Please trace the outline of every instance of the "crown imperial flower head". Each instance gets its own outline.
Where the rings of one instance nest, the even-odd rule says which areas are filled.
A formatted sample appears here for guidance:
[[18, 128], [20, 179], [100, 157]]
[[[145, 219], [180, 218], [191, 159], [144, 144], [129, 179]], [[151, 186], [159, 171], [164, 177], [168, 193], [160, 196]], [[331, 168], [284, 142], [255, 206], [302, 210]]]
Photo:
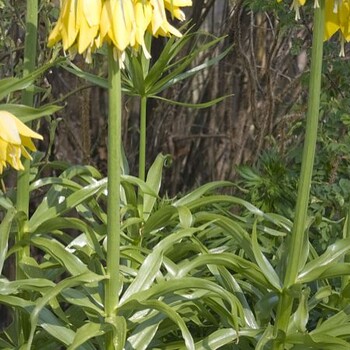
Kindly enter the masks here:
[[30, 138], [43, 139], [41, 135], [33, 131], [12, 114], [6, 111], [0, 110], [0, 174], [2, 173], [7, 164], [17, 170], [23, 170], [24, 168], [21, 159], [21, 155], [28, 159], [32, 159], [26, 148], [32, 151], [36, 151], [36, 147]]
[[173, 35], [181, 37], [181, 33], [172, 25], [168, 21], [166, 12], [168, 11], [172, 17], [182, 21], [185, 19], [185, 15], [181, 9], [183, 7], [192, 6], [192, 0], [61, 0], [61, 8], [59, 17], [57, 22], [49, 36], [48, 45], [50, 47], [54, 46], [57, 42], [62, 41], [63, 49], [72, 53], [84, 54], [87, 61], [91, 61], [91, 53], [101, 46], [106, 42], [114, 46], [117, 57], [122, 58], [126, 49], [130, 47], [137, 50], [141, 47], [146, 57], [150, 57], [145, 44], [144, 38], [146, 31], [150, 32], [153, 36], [168, 36]]

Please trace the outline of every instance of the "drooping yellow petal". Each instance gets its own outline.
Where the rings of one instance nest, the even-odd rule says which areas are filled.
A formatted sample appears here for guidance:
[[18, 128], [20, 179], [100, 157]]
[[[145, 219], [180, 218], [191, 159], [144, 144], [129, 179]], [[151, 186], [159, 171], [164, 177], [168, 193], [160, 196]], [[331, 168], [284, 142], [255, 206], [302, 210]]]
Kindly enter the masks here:
[[6, 165], [7, 148], [8, 144], [9, 143], [0, 138], [0, 161], [2, 164], [4, 161]]
[[179, 8], [181, 7], [185, 7], [192, 6], [192, 1], [190, 0], [178, 0], [174, 1], [170, 0], [166, 0], [164, 1], [165, 7], [172, 15], [173, 16], [179, 20], [182, 21], [185, 19], [185, 15], [183, 11]]
[[48, 47], [52, 47], [58, 42], [61, 40], [62, 40], [61, 29], [61, 23], [56, 23], [56, 24], [49, 36], [48, 41]]
[[0, 111], [0, 118], [6, 115], [14, 121], [17, 129], [20, 135], [28, 138], [34, 138], [42, 140], [43, 139], [42, 135], [39, 134], [35, 132], [27, 126], [12, 114], [6, 111]]
[[164, 1], [162, 0], [151, 0], [150, 2], [153, 8], [153, 14], [151, 24], [152, 30], [152, 34], [155, 34], [167, 20], [165, 10]]
[[7, 163], [8, 164], [17, 170], [23, 170], [23, 165], [21, 161], [21, 155], [31, 160], [31, 157], [26, 148], [35, 151], [36, 149], [34, 144], [31, 139], [32, 138], [42, 139], [41, 135], [33, 131], [12, 114], [6, 111], [0, 111], [0, 175]]
[[63, 8], [61, 22], [61, 31], [63, 46], [64, 50], [68, 50], [74, 43], [78, 34], [77, 26], [76, 21], [76, 1], [72, 0], [63, 0]]
[[68, 50], [71, 53], [80, 52], [87, 60], [91, 61], [91, 54], [95, 49], [101, 47], [104, 43], [115, 46], [116, 51], [116, 55], [120, 58], [124, 57], [124, 51], [129, 47], [136, 51], [141, 47], [146, 57], [150, 59], [150, 55], [147, 50], [144, 39], [146, 31], [150, 31], [154, 35], [170, 36], [171, 35], [181, 36], [181, 34], [174, 26], [170, 25], [167, 19], [166, 10], [170, 13], [172, 17], [181, 20], [185, 20], [185, 15], [181, 9], [183, 7], [192, 5], [192, 0], [62, 0], [61, 5], [61, 11], [57, 22], [49, 37], [49, 46], [53, 46], [57, 42], [62, 40], [64, 50]]
[[136, 31], [135, 35], [136, 43], [142, 47], [144, 54], [146, 58], [151, 58], [150, 54], [147, 49], [144, 41], [145, 33], [148, 27], [152, 20], [152, 8], [150, 3], [142, 0], [136, 0], [135, 9], [135, 13]]
[[102, 4], [101, 0], [77, 0], [77, 13], [76, 15], [77, 19], [78, 41], [78, 51], [80, 54], [96, 46], [95, 40], [99, 33], [101, 13], [102, 9]]
[[100, 24], [101, 13], [102, 7], [102, 1], [100, 0], [83, 0], [83, 8], [84, 16], [90, 27], [97, 26], [101, 25]]
[[338, 19], [338, 14], [334, 12], [334, 1], [327, 1], [325, 5], [326, 20], [325, 21], [325, 40], [327, 40], [335, 34], [340, 28], [339, 22]]
[[350, 23], [350, 5], [348, 1], [342, 1], [342, 2], [339, 9], [338, 10], [340, 29], [345, 40], [348, 41], [350, 40], [350, 32], [349, 27]]
[[21, 141], [19, 133], [16, 124], [15, 120], [12, 117], [10, 113], [3, 111], [0, 116], [0, 138], [4, 141], [8, 143], [10, 143], [20, 145]]
[[22, 165], [21, 158], [21, 146], [10, 144], [8, 146], [7, 152], [7, 156], [6, 160], [8, 164], [16, 170], [24, 170], [23, 163]]
[[108, 16], [108, 20], [110, 23], [108, 34], [111, 39], [118, 50], [123, 51], [128, 47], [134, 38], [132, 38], [133, 34], [135, 37], [134, 16], [134, 12], [132, 0], [109, 0], [104, 3], [107, 7], [106, 11]]
[[22, 136], [21, 137], [21, 144], [25, 147], [31, 150], [32, 151], [36, 151], [36, 148], [33, 142], [30, 137]]

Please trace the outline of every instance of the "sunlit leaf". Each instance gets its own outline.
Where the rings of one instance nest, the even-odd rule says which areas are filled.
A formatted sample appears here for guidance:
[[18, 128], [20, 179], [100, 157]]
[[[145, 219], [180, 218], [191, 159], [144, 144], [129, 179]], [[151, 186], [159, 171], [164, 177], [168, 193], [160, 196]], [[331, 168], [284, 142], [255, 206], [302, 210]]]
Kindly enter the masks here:
[[277, 274], [272, 266], [268, 260], [263, 254], [260, 248], [258, 243], [256, 225], [256, 220], [253, 227], [252, 236], [252, 246], [255, 258], [257, 263], [261, 270], [269, 281], [275, 288], [277, 290], [281, 291], [281, 283]]
[[[159, 154], [156, 159], [152, 164], [147, 174], [146, 183], [153, 191], [158, 196], [161, 185], [162, 175], [164, 164], [168, 159], [168, 157], [161, 154]], [[147, 219], [152, 211], [157, 199], [157, 197], [145, 193], [143, 197], [143, 212], [144, 220], [148, 220]]]

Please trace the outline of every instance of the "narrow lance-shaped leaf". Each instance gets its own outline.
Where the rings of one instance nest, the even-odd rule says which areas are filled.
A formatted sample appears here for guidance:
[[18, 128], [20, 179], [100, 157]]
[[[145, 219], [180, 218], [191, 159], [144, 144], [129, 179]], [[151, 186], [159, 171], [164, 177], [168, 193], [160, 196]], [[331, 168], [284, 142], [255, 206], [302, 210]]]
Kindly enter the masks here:
[[324, 253], [320, 256], [306, 264], [303, 270], [299, 273], [298, 277], [298, 281], [305, 280], [312, 280], [316, 279], [320, 275], [329, 268], [332, 263], [337, 261], [345, 254], [350, 250], [350, 238], [346, 238], [338, 241], [328, 247]]
[[35, 307], [31, 313], [30, 319], [31, 323], [31, 330], [28, 342], [29, 349], [33, 341], [36, 328], [39, 320], [39, 316], [41, 312], [49, 301], [54, 298], [65, 289], [70, 288], [74, 286], [81, 285], [87, 283], [97, 282], [105, 278], [105, 276], [100, 276], [91, 272], [87, 272], [80, 275], [75, 276], [67, 278], [58, 283], [55, 287], [51, 288], [48, 292], [44, 293], [42, 297], [36, 303]]
[[19, 90], [24, 89], [31, 85], [35, 79], [45, 72], [46, 70], [60, 62], [56, 61], [42, 66], [33, 72], [29, 73], [25, 77], [21, 78], [15, 78], [13, 77], [2, 79], [0, 85], [0, 100], [1, 100], [7, 96], [12, 92]]
[[159, 100], [166, 102], [170, 104], [177, 105], [184, 107], [198, 109], [202, 109], [210, 107], [216, 104], [233, 95], [228, 95], [221, 97], [205, 102], [200, 103], [196, 103], [180, 102], [175, 100], [171, 100], [163, 97], [154, 95], [150, 95], [149, 98], [151, 98]]
[[0, 225], [0, 275], [1, 275], [6, 256], [8, 249], [8, 244], [11, 226], [12, 226], [12, 222], [15, 216], [16, 212], [15, 208], [10, 208], [7, 212], [4, 219], [2, 221]]
[[259, 267], [269, 281], [276, 289], [277, 290], [281, 291], [281, 283], [277, 274], [274, 269], [271, 265], [266, 257], [262, 253], [258, 243], [257, 236], [257, 230], [256, 228], [257, 222], [256, 219], [253, 226], [252, 237], [252, 245], [254, 256]]
[[24, 123], [26, 123], [40, 118], [44, 116], [51, 115], [55, 113], [63, 108], [62, 106], [52, 105], [48, 105], [37, 108], [30, 107], [25, 105], [13, 104], [0, 104], [0, 109], [8, 111], [14, 115]]
[[[163, 167], [165, 162], [167, 161], [168, 157], [161, 154], [159, 154], [156, 159], [151, 166], [148, 172], [147, 176], [146, 183], [154, 192], [158, 196], [161, 185]], [[144, 198], [143, 203], [143, 216], [146, 221], [153, 209], [155, 202], [156, 204], [157, 197], [145, 193], [143, 197]]]

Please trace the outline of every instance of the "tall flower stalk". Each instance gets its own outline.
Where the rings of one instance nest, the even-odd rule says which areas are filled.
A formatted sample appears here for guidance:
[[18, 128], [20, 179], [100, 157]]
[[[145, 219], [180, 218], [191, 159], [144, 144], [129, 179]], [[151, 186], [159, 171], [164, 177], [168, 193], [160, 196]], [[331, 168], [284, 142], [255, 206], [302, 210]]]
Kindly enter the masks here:
[[[120, 199], [121, 163], [122, 158], [121, 151], [122, 140], [121, 135], [121, 114], [121, 79], [119, 63], [113, 58], [113, 49], [110, 45], [108, 49], [109, 104], [108, 125], [108, 190], [107, 213], [107, 273], [109, 277], [106, 284], [105, 295], [105, 303], [106, 321], [112, 323], [115, 316], [119, 298], [118, 298], [120, 287], [119, 281], [120, 237]], [[114, 349], [114, 344], [113, 333], [107, 334], [107, 349]]]
[[[121, 121], [121, 84], [120, 69], [124, 66], [125, 52], [129, 47], [136, 53], [140, 47], [148, 60], [150, 56], [145, 44], [145, 32], [149, 31], [153, 36], [165, 36], [174, 35], [181, 36], [180, 32], [167, 21], [166, 10], [170, 11], [175, 18], [184, 19], [184, 15], [179, 7], [188, 6], [192, 4], [191, 0], [166, 0], [162, 1], [144, 0], [100, 0], [92, 2], [87, 2], [83, 0], [63, 0], [60, 15], [56, 24], [49, 37], [48, 45], [52, 46], [59, 41], [62, 41], [64, 50], [69, 50], [73, 55], [77, 52], [84, 55], [88, 62], [92, 60], [91, 53], [106, 43], [108, 47], [108, 81], [109, 99], [108, 122], [108, 189], [107, 212], [107, 259], [106, 270], [108, 277], [105, 287], [105, 322], [116, 326], [120, 287], [120, 232], [121, 228], [120, 219], [120, 195], [122, 154]], [[140, 178], [145, 179], [146, 115], [146, 99], [142, 99], [141, 115]], [[106, 335], [106, 349], [111, 350], [121, 346], [112, 331]]]
[[[27, 0], [26, 25], [26, 31], [24, 51], [24, 61], [23, 76], [25, 77], [35, 70], [37, 53], [37, 43], [38, 11], [38, 0]], [[28, 159], [23, 161], [24, 170], [18, 173], [17, 184], [17, 201], [16, 199], [17, 210], [25, 213], [28, 218], [29, 211], [29, 178], [30, 160]], [[34, 102], [34, 91], [32, 86], [22, 92], [22, 104], [29, 106], [33, 106]], [[23, 247], [17, 254], [16, 272], [17, 278], [23, 277], [18, 262], [21, 260], [22, 256], [29, 255], [29, 247]], [[18, 241], [22, 240], [24, 232], [22, 227], [18, 231], [17, 239]]]
[[[26, 19], [26, 32], [24, 48], [24, 58], [23, 77], [25, 77], [35, 70], [37, 53], [38, 4], [38, 0], [27, 0]], [[16, 208], [18, 212], [23, 212], [28, 219], [29, 211], [29, 187], [30, 165], [30, 160], [26, 158], [23, 162], [23, 169], [18, 173], [17, 180], [17, 189]], [[22, 343], [27, 337], [30, 331], [29, 326], [28, 317], [25, 313], [17, 312], [15, 318], [19, 343]], [[16, 252], [16, 279], [21, 279], [25, 278], [20, 266], [22, 259], [30, 254], [29, 245], [23, 247]], [[22, 104], [29, 106], [33, 106], [34, 102], [34, 91], [32, 86], [22, 92]], [[16, 236], [16, 241], [19, 242], [23, 240], [25, 233], [25, 223], [18, 228]]]
[[[298, 193], [293, 227], [292, 232], [288, 246], [288, 254], [286, 262], [286, 271], [284, 279], [284, 291], [280, 299], [277, 312], [275, 328], [275, 336], [281, 331], [285, 334], [288, 326], [293, 304], [293, 298], [290, 293], [289, 289], [296, 281], [300, 269], [300, 265], [303, 261], [303, 249], [307, 248], [308, 240], [307, 227], [306, 227], [309, 198], [316, 146], [320, 104], [323, 46], [325, 27], [325, 0], [319, 0], [319, 6], [315, 9], [313, 39], [312, 40], [312, 50], [309, 87], [309, 94], [305, 137], [300, 178], [299, 180]], [[275, 350], [280, 350], [284, 349], [284, 344], [276, 340], [274, 347]]]

